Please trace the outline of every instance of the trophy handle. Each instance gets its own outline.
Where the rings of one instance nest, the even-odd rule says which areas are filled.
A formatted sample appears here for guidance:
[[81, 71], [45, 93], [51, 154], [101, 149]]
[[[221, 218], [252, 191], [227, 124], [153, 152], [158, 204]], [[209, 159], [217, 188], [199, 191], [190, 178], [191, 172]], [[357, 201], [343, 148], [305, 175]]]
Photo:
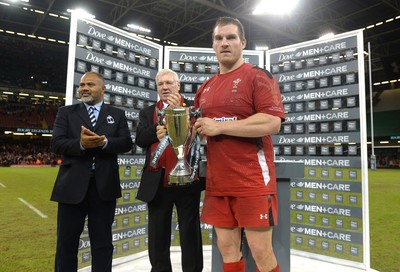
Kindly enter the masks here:
[[191, 106], [189, 109], [190, 115], [191, 117], [196, 119], [200, 117], [201, 117], [201, 107], [200, 107], [196, 109], [195, 110], [194, 106]]
[[163, 125], [163, 120], [165, 116], [165, 110], [156, 108], [157, 118], [157, 124], [159, 125]]
[[197, 131], [194, 126], [194, 122], [195, 123], [197, 119], [201, 117], [201, 108], [199, 108], [195, 109], [194, 106], [190, 106], [192, 107], [189, 107], [190, 121], [190, 127], [191, 129], [190, 134], [191, 132], [190, 138], [190, 142], [188, 148], [189, 149], [191, 148], [195, 141], [196, 136], [198, 135]]

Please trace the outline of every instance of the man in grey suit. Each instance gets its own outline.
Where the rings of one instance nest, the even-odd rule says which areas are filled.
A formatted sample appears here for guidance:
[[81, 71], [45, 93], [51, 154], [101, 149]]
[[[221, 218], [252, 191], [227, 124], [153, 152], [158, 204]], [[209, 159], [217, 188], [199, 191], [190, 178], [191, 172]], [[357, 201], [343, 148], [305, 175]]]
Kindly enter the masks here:
[[54, 125], [51, 143], [51, 148], [54, 153], [63, 155], [62, 163], [59, 170], [50, 200], [58, 202], [57, 235], [57, 248], [55, 262], [55, 271], [77, 271], [77, 256], [80, 236], [87, 216], [92, 259], [92, 271], [111, 271], [113, 247], [111, 227], [113, 223], [117, 198], [121, 197], [121, 192], [117, 154], [129, 151], [133, 146], [124, 111], [102, 103], [105, 90], [104, 80], [101, 74], [87, 71], [81, 78], [79, 88], [79, 93], [82, 103], [61, 107], [58, 112]]

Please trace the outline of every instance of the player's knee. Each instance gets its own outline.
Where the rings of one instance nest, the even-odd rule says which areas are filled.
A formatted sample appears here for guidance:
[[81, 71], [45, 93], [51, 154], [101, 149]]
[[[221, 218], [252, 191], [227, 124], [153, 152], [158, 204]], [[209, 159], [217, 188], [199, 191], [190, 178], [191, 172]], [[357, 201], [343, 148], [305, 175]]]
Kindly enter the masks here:
[[218, 247], [220, 252], [223, 257], [223, 258], [236, 259], [241, 257], [240, 248], [241, 247], [237, 246], [233, 243], [225, 241], [219, 241], [218, 243]]
[[274, 253], [272, 247], [272, 246], [267, 245], [263, 245], [260, 243], [250, 246], [251, 252], [254, 259], [257, 263], [258, 260], [261, 261], [264, 259], [269, 259], [274, 258]]

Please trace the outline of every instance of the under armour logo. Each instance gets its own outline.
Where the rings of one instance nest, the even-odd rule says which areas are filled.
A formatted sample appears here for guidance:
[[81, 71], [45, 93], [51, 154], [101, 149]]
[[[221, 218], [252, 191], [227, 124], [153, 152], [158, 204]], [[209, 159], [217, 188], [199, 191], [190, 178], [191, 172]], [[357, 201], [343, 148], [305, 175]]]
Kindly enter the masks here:
[[268, 219], [268, 214], [260, 214], [260, 218], [261, 220], [264, 219]]

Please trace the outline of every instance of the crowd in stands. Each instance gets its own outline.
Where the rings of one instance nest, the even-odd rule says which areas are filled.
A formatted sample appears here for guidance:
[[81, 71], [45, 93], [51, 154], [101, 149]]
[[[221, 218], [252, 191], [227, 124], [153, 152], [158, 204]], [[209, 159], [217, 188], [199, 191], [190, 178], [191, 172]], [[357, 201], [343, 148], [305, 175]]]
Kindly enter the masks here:
[[55, 119], [56, 113], [57, 115], [58, 106], [52, 105], [42, 104], [38, 104], [34, 105], [29, 103], [29, 101], [23, 102], [4, 101], [0, 100], [0, 127], [7, 128], [23, 128], [25, 127], [41, 129], [51, 129]]
[[[397, 149], [390, 149], [394, 152], [387, 152], [386, 148], [385, 150], [384, 148], [383, 152], [377, 151], [379, 152], [375, 153], [376, 157], [376, 167], [379, 168], [400, 168], [400, 155], [397, 151]], [[390, 153], [394, 153], [390, 155], [387, 154]]]
[[0, 164], [1, 166], [22, 165], [58, 165], [61, 161], [60, 157], [49, 151], [49, 139], [42, 137], [41, 138], [23, 139], [19, 139], [17, 140], [8, 138], [8, 139], [0, 138], [0, 155], [1, 159]]
[[[38, 136], [22, 136], [0, 135], [0, 166], [23, 165], [56, 165], [60, 163], [60, 157], [55, 155], [49, 151], [50, 145], [50, 138]], [[9, 96], [8, 101], [0, 100], [0, 129], [3, 130], [20, 128], [41, 129], [51, 131], [52, 129], [59, 105], [37, 104], [33, 104], [27, 99], [20, 101], [14, 101], [13, 96]]]

